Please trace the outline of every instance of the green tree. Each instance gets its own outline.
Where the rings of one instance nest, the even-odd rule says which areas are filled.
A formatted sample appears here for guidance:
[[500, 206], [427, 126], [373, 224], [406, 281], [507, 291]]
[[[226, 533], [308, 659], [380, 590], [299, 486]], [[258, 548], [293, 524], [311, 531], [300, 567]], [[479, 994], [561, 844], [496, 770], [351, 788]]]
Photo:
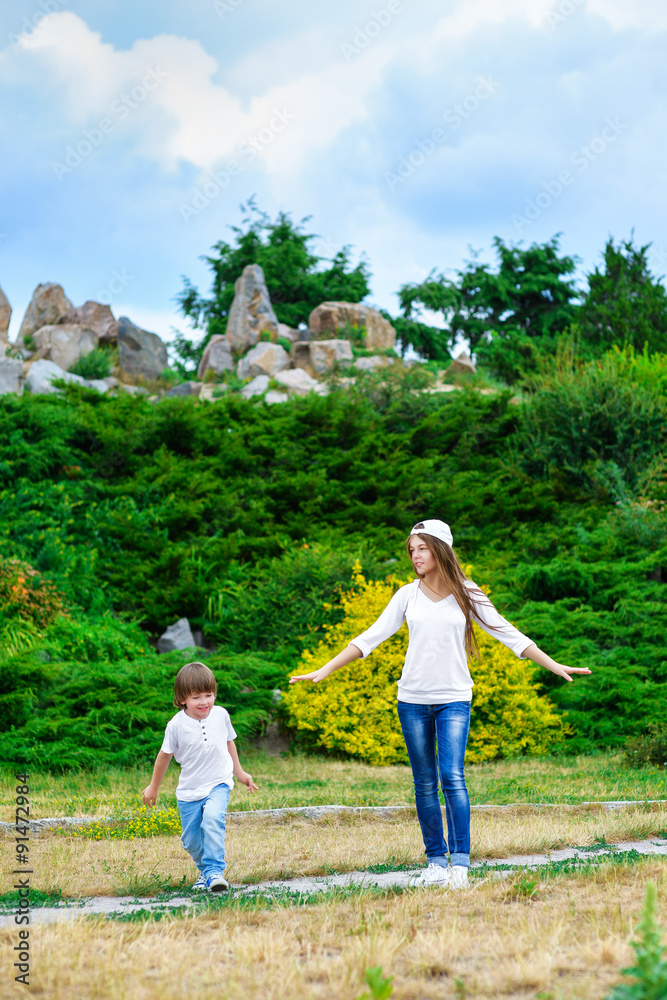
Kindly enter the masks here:
[[[498, 265], [494, 271], [488, 263], [480, 263], [474, 254], [454, 282], [433, 270], [422, 284], [403, 285], [399, 292], [399, 299], [406, 319], [425, 309], [443, 314], [446, 328], [440, 334], [441, 341], [453, 346], [457, 340], [467, 340], [471, 353], [502, 377], [511, 382], [516, 380], [524, 368], [533, 369], [538, 354], [554, 349], [557, 338], [574, 320], [576, 313], [574, 302], [576, 292], [572, 275], [576, 266], [575, 258], [559, 255], [558, 235], [549, 241], [523, 249], [520, 245], [508, 246], [499, 236], [493, 239]], [[426, 337], [422, 335], [421, 348], [431, 357]]]
[[599, 355], [614, 345], [629, 345], [640, 351], [646, 346], [649, 351], [667, 352], [667, 294], [662, 281], [651, 274], [647, 257], [651, 244], [636, 248], [631, 239], [616, 246], [610, 237], [603, 252], [604, 269], [596, 269], [587, 276], [588, 289], [581, 305], [578, 320], [580, 328], [583, 353], [592, 356]]
[[[212, 335], [225, 332], [228, 315], [233, 300], [235, 282], [247, 265], [258, 264], [262, 267], [273, 306], [279, 320], [293, 327], [307, 321], [311, 310], [325, 300], [360, 302], [369, 292], [369, 268], [364, 259], [352, 267], [350, 246], [345, 246], [328, 259], [317, 255], [312, 247], [316, 236], [303, 230], [308, 217], [295, 224], [287, 213], [280, 212], [273, 222], [266, 213], [257, 209], [253, 198], [246, 203], [242, 227], [230, 226], [236, 237], [230, 242], [222, 240], [214, 245], [212, 255], [201, 258], [209, 264], [213, 279], [210, 297], [204, 297], [185, 276], [183, 289], [176, 297], [181, 311], [195, 327], [205, 329], [206, 334], [198, 348], [199, 354]], [[192, 346], [182, 336], [176, 349], [186, 360], [193, 360]]]

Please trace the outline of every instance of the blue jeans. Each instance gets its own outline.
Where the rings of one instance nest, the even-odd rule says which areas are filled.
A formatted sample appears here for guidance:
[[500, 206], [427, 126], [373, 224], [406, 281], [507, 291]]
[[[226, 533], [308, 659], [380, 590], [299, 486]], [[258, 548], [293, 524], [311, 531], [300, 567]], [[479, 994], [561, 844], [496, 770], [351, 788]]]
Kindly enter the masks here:
[[[470, 808], [464, 773], [464, 759], [470, 722], [471, 702], [458, 702], [430, 705], [415, 704], [398, 701], [398, 713], [413, 774], [417, 814], [421, 828], [428, 862], [447, 866], [447, 854], [449, 849], [451, 864], [470, 867]], [[444, 839], [442, 813], [438, 795], [439, 781], [444, 794], [448, 835], [448, 846]]]
[[226, 813], [231, 790], [226, 784], [219, 784], [203, 799], [192, 801], [177, 800], [181, 818], [182, 832], [181, 840], [185, 849], [191, 856], [200, 872], [207, 878], [214, 874], [221, 874], [225, 868], [225, 856], [224, 845], [226, 822]]

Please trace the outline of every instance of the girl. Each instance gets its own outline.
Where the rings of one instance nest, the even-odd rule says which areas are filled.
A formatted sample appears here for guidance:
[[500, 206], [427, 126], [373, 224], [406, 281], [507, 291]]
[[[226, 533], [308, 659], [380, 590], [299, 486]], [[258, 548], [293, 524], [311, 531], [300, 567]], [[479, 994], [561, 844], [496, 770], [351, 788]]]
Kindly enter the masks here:
[[[571, 668], [553, 660], [498, 613], [481, 590], [466, 577], [452, 549], [453, 538], [448, 524], [432, 518], [416, 524], [407, 540], [407, 549], [418, 579], [398, 590], [376, 622], [319, 670], [291, 678], [291, 683], [309, 679], [316, 683], [358, 658], [364, 658], [408, 621], [409, 641], [403, 672], [398, 683], [398, 714], [413, 774], [416, 804], [428, 865], [417, 884], [426, 885], [437, 883], [460, 889], [466, 886], [470, 861], [470, 808], [464, 773], [464, 758], [468, 734], [473, 683], [468, 668], [468, 659], [479, 654], [473, 631], [473, 621], [523, 659], [527, 658], [571, 683], [571, 674], [590, 674], [587, 668]], [[438, 776], [444, 794], [448, 836], [446, 845], [438, 793]]]

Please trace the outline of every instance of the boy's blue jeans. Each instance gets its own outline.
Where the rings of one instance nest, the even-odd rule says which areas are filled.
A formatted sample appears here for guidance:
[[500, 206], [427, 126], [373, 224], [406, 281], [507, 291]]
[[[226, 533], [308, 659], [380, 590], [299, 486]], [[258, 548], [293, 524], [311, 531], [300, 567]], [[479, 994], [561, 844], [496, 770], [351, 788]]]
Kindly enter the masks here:
[[[452, 865], [470, 866], [470, 808], [464, 773], [464, 759], [470, 722], [471, 702], [458, 702], [430, 705], [413, 704], [398, 701], [398, 713], [413, 774], [417, 814], [421, 828], [428, 862], [446, 866], [448, 849]], [[444, 794], [448, 833], [448, 846], [444, 839], [442, 813], [438, 795], [439, 781]]]
[[226, 822], [226, 813], [231, 791], [227, 784], [219, 784], [203, 799], [192, 801], [177, 800], [180, 813], [182, 828], [181, 840], [186, 851], [190, 854], [201, 873], [207, 878], [214, 874], [222, 874], [225, 868], [225, 855], [224, 846]]

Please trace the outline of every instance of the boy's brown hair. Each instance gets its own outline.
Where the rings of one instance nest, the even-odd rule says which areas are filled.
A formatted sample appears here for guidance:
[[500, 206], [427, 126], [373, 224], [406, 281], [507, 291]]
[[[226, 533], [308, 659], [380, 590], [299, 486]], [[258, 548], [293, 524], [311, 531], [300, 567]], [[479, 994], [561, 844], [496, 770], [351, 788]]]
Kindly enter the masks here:
[[179, 671], [176, 677], [174, 687], [174, 706], [182, 709], [188, 696], [195, 694], [211, 692], [217, 695], [217, 683], [212, 672], [204, 663], [196, 661], [184, 665]]

